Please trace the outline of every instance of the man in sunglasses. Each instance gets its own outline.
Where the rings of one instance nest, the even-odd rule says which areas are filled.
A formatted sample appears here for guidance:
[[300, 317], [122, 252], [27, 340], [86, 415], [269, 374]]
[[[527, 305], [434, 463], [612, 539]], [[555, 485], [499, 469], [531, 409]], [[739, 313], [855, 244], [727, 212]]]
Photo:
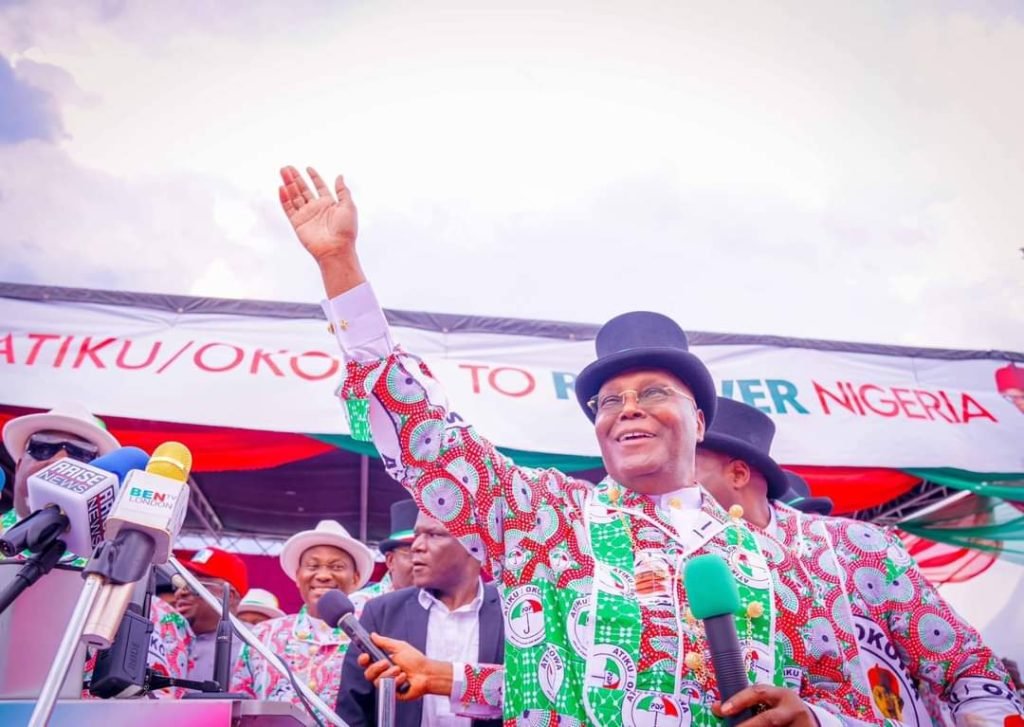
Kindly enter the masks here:
[[[67, 403], [46, 412], [26, 415], [12, 419], [4, 426], [2, 435], [4, 445], [15, 462], [13, 493], [14, 507], [0, 516], [0, 533], [31, 513], [27, 501], [27, 482], [30, 477], [52, 463], [65, 457], [87, 463], [120, 447], [119, 441], [108, 432], [103, 422], [78, 403]], [[150, 617], [155, 626], [151, 639], [147, 662], [154, 670], [163, 675], [179, 678], [187, 676], [189, 646], [193, 638], [185, 620], [160, 599], [154, 599], [151, 605]], [[83, 567], [88, 558], [66, 552], [63, 562], [67, 565]], [[160, 698], [181, 696], [181, 689], [155, 691], [152, 696]], [[86, 663], [84, 681], [89, 682], [94, 666], [94, 657]]]
[[121, 446], [117, 439], [107, 431], [104, 424], [79, 403], [68, 403], [54, 408], [47, 412], [26, 415], [12, 419], [3, 427], [3, 442], [15, 465], [13, 484], [13, 509], [0, 516], [0, 531], [6, 530], [19, 520], [30, 514], [27, 498], [27, 484], [29, 477], [61, 458], [69, 458], [86, 463]]

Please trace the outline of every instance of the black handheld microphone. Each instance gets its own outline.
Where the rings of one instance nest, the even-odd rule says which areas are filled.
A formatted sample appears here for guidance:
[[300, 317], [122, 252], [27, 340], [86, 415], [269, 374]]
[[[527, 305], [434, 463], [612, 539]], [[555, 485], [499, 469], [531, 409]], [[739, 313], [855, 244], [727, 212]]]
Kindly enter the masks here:
[[214, 661], [213, 681], [217, 682], [222, 692], [228, 692], [230, 687], [230, 678], [232, 665], [231, 660], [231, 654], [233, 630], [230, 619], [230, 589], [225, 587], [222, 597], [222, 604], [221, 618], [217, 628]]
[[[331, 590], [324, 594], [317, 603], [317, 610], [321, 618], [331, 626], [340, 628], [350, 637], [351, 641], [366, 653], [375, 661], [385, 660], [392, 663], [390, 658], [377, 645], [373, 643], [369, 634], [355, 616], [355, 608], [348, 596], [339, 590]], [[407, 681], [396, 688], [398, 693], [406, 693], [411, 686]]]
[[[740, 644], [733, 616], [741, 608], [735, 578], [724, 560], [714, 553], [695, 557], [687, 563], [684, 569], [684, 583], [691, 611], [695, 617], [703, 621], [708, 645], [712, 659], [712, 664], [722, 703], [749, 686], [742, 648]], [[725, 719], [727, 726], [733, 727], [755, 716], [756, 712], [750, 709]]]

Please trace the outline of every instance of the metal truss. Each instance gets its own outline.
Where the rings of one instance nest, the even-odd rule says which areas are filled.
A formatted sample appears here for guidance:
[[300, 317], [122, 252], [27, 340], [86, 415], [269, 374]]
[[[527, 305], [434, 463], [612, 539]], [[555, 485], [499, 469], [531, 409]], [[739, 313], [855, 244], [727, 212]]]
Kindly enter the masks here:
[[964, 496], [964, 491], [948, 487], [924, 480], [905, 494], [891, 501], [853, 513], [849, 517], [870, 522], [883, 527], [897, 525], [899, 522], [921, 514], [953, 499]]
[[216, 547], [233, 553], [254, 555], [277, 556], [281, 551], [283, 545], [287, 538], [273, 536], [221, 531], [216, 534], [204, 529], [196, 530], [190, 529], [181, 531], [175, 544], [176, 548], [191, 550], [196, 550], [206, 547]]

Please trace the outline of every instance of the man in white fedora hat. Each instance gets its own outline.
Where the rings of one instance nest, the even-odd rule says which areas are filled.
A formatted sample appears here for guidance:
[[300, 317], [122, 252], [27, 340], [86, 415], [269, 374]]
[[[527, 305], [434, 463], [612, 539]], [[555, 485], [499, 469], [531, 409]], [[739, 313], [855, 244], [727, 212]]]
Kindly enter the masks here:
[[[349, 594], [361, 588], [369, 579], [374, 563], [372, 552], [366, 545], [351, 536], [341, 524], [332, 520], [323, 520], [313, 529], [297, 533], [286, 541], [280, 554], [280, 563], [283, 570], [297, 585], [304, 604], [298, 613], [268, 620], [255, 626], [252, 632], [286, 661], [297, 679], [305, 682], [330, 706], [336, 702], [342, 667], [349, 640], [342, 630], [330, 626], [318, 617], [317, 604], [326, 592], [337, 589]], [[261, 657], [246, 645], [242, 650], [236, 663], [232, 681], [233, 689], [263, 700], [299, 702], [288, 678], [267, 665]]]
[[0, 527], [5, 530], [18, 520], [30, 514], [27, 498], [27, 481], [29, 477], [57, 460], [66, 457], [86, 463], [121, 446], [117, 439], [107, 431], [105, 424], [86, 409], [82, 404], [75, 402], [60, 405], [44, 413], [28, 414], [9, 420], [3, 428], [3, 443], [15, 464], [13, 488], [14, 508], [3, 515]]
[[283, 617], [285, 613], [281, 610], [278, 598], [270, 591], [260, 588], [250, 588], [240, 602], [236, 615], [242, 621], [252, 626], [259, 624], [270, 619]]

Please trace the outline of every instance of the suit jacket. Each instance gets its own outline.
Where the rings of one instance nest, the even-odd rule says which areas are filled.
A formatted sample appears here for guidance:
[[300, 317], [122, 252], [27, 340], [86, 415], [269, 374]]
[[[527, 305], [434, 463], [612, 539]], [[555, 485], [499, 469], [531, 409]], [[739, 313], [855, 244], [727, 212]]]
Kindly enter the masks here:
[[[403, 640], [425, 653], [429, 613], [418, 601], [419, 588], [409, 587], [368, 600], [359, 619], [365, 629], [391, 638]], [[352, 727], [377, 724], [376, 688], [365, 679], [363, 668], [358, 665], [357, 658], [362, 651], [353, 645], [348, 651], [344, 661], [336, 712]], [[479, 643], [477, 663], [504, 664], [504, 625], [500, 597], [495, 585], [485, 585], [483, 600], [479, 613]], [[396, 703], [396, 727], [419, 727], [422, 719], [422, 700]], [[474, 727], [501, 727], [501, 720], [473, 720]]]

